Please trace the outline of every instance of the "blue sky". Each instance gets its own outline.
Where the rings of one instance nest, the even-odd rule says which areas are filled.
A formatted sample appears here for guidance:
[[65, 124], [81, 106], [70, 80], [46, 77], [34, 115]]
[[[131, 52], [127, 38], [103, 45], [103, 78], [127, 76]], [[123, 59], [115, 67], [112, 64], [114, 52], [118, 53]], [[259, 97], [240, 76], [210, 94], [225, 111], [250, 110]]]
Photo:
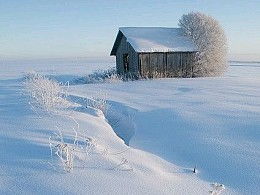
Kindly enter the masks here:
[[253, 56], [260, 59], [260, 0], [227, 0], [191, 0], [128, 0], [59, 0], [0, 0], [0, 58], [18, 59], [63, 58], [84, 57], [97, 58], [108, 57], [119, 26], [156, 26], [177, 27], [178, 19], [184, 14], [193, 11], [200, 11], [214, 17], [221, 23], [225, 30], [229, 41], [229, 51], [231, 56], [238, 55], [246, 55]]

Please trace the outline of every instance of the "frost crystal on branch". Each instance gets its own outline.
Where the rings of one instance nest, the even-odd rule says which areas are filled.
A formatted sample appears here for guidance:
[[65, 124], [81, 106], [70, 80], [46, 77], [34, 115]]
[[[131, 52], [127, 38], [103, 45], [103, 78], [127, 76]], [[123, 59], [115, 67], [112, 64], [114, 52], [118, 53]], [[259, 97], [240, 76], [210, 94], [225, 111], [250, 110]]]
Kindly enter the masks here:
[[219, 76], [223, 74], [226, 70], [228, 66], [227, 61], [227, 40], [224, 31], [218, 22], [218, 21], [211, 17], [201, 13], [197, 12], [195, 13], [191, 13], [183, 15], [179, 21], [179, 25], [184, 31], [186, 35], [190, 37], [197, 46], [199, 51], [196, 56], [196, 62], [193, 69], [193, 77], [208, 76]]

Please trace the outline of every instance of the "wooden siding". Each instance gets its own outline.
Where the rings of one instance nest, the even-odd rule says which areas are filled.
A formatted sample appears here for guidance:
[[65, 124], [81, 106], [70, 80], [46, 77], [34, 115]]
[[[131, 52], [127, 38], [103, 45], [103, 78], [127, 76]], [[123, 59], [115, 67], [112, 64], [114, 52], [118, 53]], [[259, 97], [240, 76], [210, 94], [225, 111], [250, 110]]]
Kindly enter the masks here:
[[[118, 74], [122, 74], [121, 75], [125, 74], [129, 74], [138, 75], [139, 73], [138, 55], [132, 47], [127, 41], [125, 36], [123, 36], [121, 40], [118, 49], [117, 47], [116, 58], [116, 65]], [[124, 70], [123, 57], [124, 54], [128, 54], [129, 56], [129, 72], [125, 72]]]
[[144, 77], [192, 77], [192, 68], [194, 63], [195, 53], [193, 52], [170, 52], [168, 53], [139, 53], [139, 66], [141, 70], [141, 76]]
[[[122, 35], [119, 45], [116, 51], [116, 65], [118, 74], [122, 75], [126, 75], [146, 77], [152, 78], [153, 77], [192, 77], [192, 69], [194, 62], [195, 52], [169, 52], [165, 53], [161, 52], [145, 53], [137, 53], [133, 48], [127, 41], [126, 37]], [[124, 62], [123, 58], [124, 54], [129, 54], [129, 70], [128, 72], [124, 70]]]

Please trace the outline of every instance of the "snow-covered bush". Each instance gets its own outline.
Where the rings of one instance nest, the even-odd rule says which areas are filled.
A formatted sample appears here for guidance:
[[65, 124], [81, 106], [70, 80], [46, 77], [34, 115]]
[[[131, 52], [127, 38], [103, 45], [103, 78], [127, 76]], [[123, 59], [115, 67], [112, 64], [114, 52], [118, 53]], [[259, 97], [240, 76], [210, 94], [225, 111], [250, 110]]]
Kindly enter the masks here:
[[227, 43], [225, 34], [223, 29], [217, 20], [210, 16], [197, 12], [195, 13], [193, 12], [188, 14], [183, 15], [179, 21], [179, 25], [184, 31], [186, 35], [190, 37], [197, 46], [199, 51], [196, 57], [196, 62], [194, 66], [192, 76], [196, 77], [203, 76], [218, 76], [223, 74], [226, 70], [228, 66], [227, 61]]
[[93, 72], [93, 73], [81, 78], [74, 81], [74, 83], [78, 84], [79, 83], [86, 84], [103, 83], [111, 83], [118, 82], [122, 81], [122, 77], [118, 75], [115, 68], [111, 68], [107, 70], [97, 70]]
[[25, 86], [32, 100], [30, 103], [34, 108], [40, 108], [45, 110], [49, 112], [58, 110], [62, 108], [66, 108], [70, 106], [69, 102], [67, 101], [66, 100], [66, 93], [60, 85], [59, 83], [46, 77], [36, 73], [31, 73], [26, 75], [25, 80]]
[[63, 164], [64, 168], [65, 171], [70, 172], [73, 170], [73, 160], [74, 156], [73, 152], [74, 148], [72, 148], [68, 145], [64, 143], [60, 143], [62, 144], [59, 144], [55, 146], [57, 150], [56, 150], [55, 154], [60, 158]]
[[[125, 150], [116, 152], [109, 152], [108, 148], [104, 147], [105, 146], [99, 144], [95, 138], [82, 135], [75, 134], [74, 138], [66, 136], [66, 142], [61, 132], [49, 137], [49, 143], [50, 151], [52, 159], [56, 156], [60, 161], [64, 171], [68, 172], [72, 172], [75, 167], [80, 167], [82, 168], [90, 166], [88, 165], [96, 166], [98, 169], [102, 166], [106, 167], [106, 169], [111, 170], [132, 171], [133, 169], [127, 159], [119, 156], [121, 154], [129, 150], [129, 148]], [[49, 162], [50, 165], [55, 169], [56, 169], [53, 164]]]
[[98, 98], [94, 97], [90, 99], [87, 99], [86, 103], [86, 107], [91, 107], [99, 110], [102, 111], [102, 112], [105, 116], [109, 108], [109, 104], [107, 102], [106, 98]]
[[97, 146], [94, 139], [90, 137], [84, 137], [80, 136], [76, 133], [73, 139], [73, 143], [65, 142], [62, 133], [60, 132], [61, 133], [55, 135], [54, 137], [50, 136], [49, 139], [49, 144], [52, 158], [54, 153], [60, 160], [64, 169], [66, 172], [70, 172], [73, 170], [74, 166], [74, 162], [75, 156], [78, 160], [82, 155], [85, 156], [90, 154], [93, 152], [100, 152], [96, 150]]

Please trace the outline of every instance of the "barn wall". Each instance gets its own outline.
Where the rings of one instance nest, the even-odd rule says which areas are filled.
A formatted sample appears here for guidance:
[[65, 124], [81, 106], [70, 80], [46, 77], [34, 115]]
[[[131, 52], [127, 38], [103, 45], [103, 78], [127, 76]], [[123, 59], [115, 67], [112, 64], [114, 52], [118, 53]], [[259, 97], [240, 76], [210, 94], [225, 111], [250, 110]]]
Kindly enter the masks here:
[[141, 71], [141, 76], [146, 77], [192, 77], [192, 69], [194, 62], [195, 53], [193, 52], [171, 52], [167, 53], [140, 53], [139, 56], [139, 63]]
[[116, 58], [116, 65], [118, 74], [120, 74], [122, 75], [127, 73], [124, 70], [123, 59], [123, 55], [125, 54], [129, 54], [129, 73], [132, 74], [136, 75], [139, 74], [138, 61], [138, 55], [133, 48], [127, 41], [125, 36], [123, 36], [120, 43], [118, 49], [117, 47]]
[[[123, 36], [117, 49], [116, 55], [116, 59], [117, 73], [123, 75], [128, 74], [133, 75], [137, 75], [141, 74], [142, 77], [192, 77], [192, 69], [194, 62], [195, 52], [172, 52], [164, 53], [160, 52], [148, 53], [137, 53], [133, 48], [127, 41], [126, 37]], [[123, 56], [125, 54], [129, 54], [129, 71], [128, 73], [124, 71]]]

